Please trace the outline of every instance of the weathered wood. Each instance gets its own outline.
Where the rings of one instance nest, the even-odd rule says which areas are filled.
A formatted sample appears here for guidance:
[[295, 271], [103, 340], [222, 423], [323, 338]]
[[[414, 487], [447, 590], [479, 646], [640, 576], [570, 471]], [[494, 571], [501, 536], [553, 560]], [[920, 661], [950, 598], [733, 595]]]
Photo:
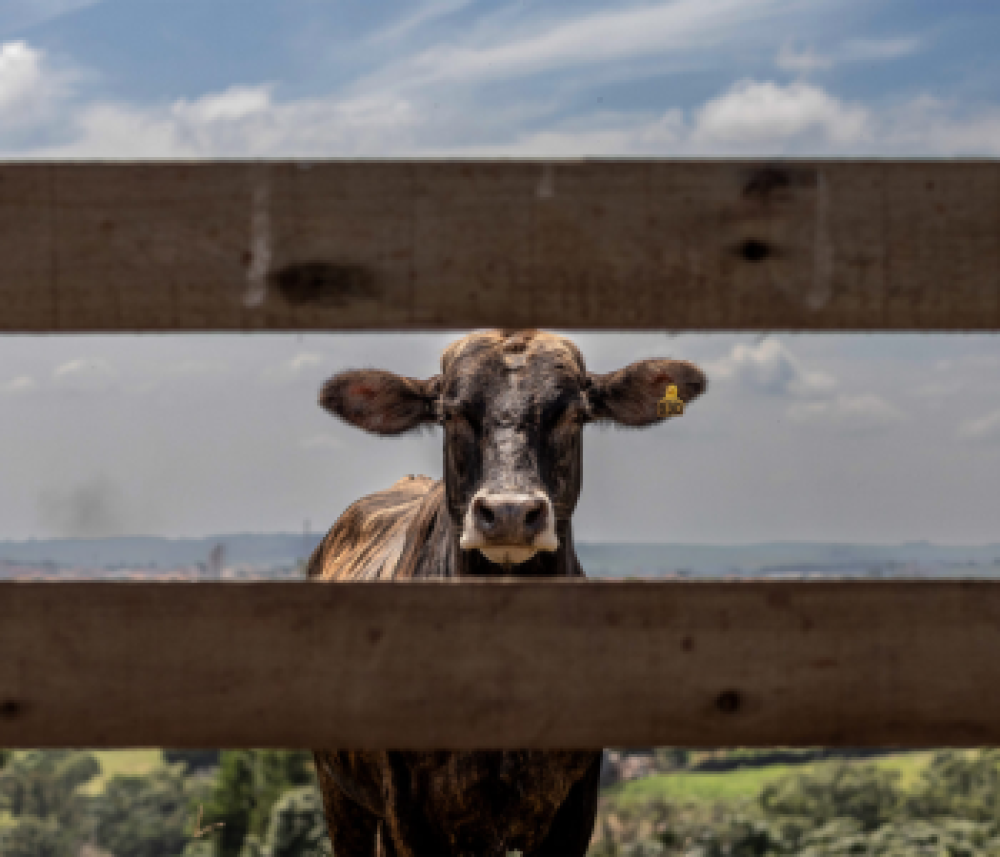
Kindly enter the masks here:
[[1000, 732], [1000, 582], [518, 582], [448, 583], [0, 583], [0, 747], [85, 746], [428, 748], [795, 745], [874, 746], [999, 745]]
[[480, 161], [476, 162], [237, 162], [136, 164], [0, 164], [0, 332], [423, 329], [536, 326], [569, 329], [839, 330], [1000, 329], [1000, 162], [877, 162]]

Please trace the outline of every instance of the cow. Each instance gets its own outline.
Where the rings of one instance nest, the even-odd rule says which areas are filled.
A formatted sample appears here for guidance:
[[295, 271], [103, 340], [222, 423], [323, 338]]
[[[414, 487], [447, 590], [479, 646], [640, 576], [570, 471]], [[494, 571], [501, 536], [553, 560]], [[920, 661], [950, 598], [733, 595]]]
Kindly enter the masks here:
[[[344, 371], [321, 387], [320, 405], [349, 424], [378, 435], [395, 435], [424, 427], [443, 426], [444, 480], [410, 475], [386, 490], [358, 499], [340, 517], [309, 559], [307, 577], [317, 581], [471, 578], [513, 574], [522, 577], [584, 577], [573, 546], [571, 520], [582, 486], [582, 426], [595, 421], [642, 428], [665, 418], [657, 406], [668, 390], [685, 404], [706, 391], [707, 381], [699, 367], [681, 360], [644, 359], [607, 374], [588, 373], [580, 350], [565, 337], [534, 330], [496, 330], [471, 334], [451, 344], [442, 354], [439, 374], [423, 381], [373, 369]], [[526, 857], [586, 854], [595, 821], [602, 750], [568, 751], [381, 752], [313, 751], [335, 857], [426, 857], [442, 855], [485, 857], [519, 851]]]

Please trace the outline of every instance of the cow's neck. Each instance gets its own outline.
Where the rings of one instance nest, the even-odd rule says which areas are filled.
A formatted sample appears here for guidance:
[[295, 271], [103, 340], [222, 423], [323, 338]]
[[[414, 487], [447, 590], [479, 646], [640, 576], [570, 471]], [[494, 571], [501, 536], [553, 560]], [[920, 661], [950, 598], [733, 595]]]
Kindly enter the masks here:
[[442, 502], [429, 541], [436, 548], [433, 552], [437, 567], [430, 576], [461, 577], [483, 577], [509, 575], [532, 577], [561, 576], [565, 577], [582, 576], [583, 572], [574, 549], [571, 522], [567, 521], [558, 522], [555, 528], [560, 545], [557, 551], [540, 551], [526, 562], [510, 566], [509, 570], [490, 562], [477, 550], [466, 551], [459, 548], [460, 534]]

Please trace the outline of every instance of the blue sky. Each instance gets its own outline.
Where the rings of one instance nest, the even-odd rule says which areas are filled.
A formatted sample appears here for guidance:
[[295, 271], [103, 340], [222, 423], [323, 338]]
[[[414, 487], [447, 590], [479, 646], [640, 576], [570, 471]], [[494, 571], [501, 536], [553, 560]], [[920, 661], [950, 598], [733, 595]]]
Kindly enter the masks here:
[[349, 157], [479, 155], [732, 155], [739, 154], [933, 156], [992, 155], [1000, 148], [1000, 113], [995, 34], [1000, 31], [1000, 6], [968, 0], [940, 4], [921, 0], [675, 0], [614, 3], [438, 1], [365, 3], [319, 0], [5, 0], [0, 15], [0, 152], [10, 157]]
[[[946, 3], [861, 0], [646, 0], [642, 2], [337, 2], [309, 0], [4, 0], [0, 7], [0, 159], [318, 158], [322, 157], [823, 156], [943, 157], [1000, 155], [999, 4], [962, 0]], [[644, 356], [694, 359], [708, 371], [711, 391], [682, 420], [644, 432], [590, 431], [585, 442], [584, 494], [577, 517], [579, 539], [724, 543], [786, 539], [889, 542], [923, 539], [951, 544], [997, 542], [995, 489], [1000, 482], [1000, 340], [990, 336], [569, 334], [582, 346], [591, 368], [606, 372]], [[412, 472], [441, 474], [438, 436], [377, 440], [336, 423], [315, 405], [321, 381], [341, 368], [366, 364], [427, 377], [453, 334], [308, 336], [0, 337], [0, 538], [137, 533], [183, 534], [329, 527], [350, 501]]]

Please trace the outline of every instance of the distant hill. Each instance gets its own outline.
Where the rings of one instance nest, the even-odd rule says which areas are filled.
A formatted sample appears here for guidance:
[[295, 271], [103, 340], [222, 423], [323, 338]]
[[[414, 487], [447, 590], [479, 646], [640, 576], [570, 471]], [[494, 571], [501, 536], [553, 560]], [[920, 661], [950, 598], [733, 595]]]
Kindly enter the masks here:
[[31, 563], [51, 562], [59, 565], [94, 568], [119, 566], [171, 568], [205, 562], [216, 545], [224, 546], [226, 565], [278, 566], [306, 559], [325, 534], [229, 534], [200, 538], [167, 538], [146, 536], [13, 541], [0, 541], [0, 561]]
[[582, 544], [577, 546], [578, 557], [589, 576], [614, 577], [668, 573], [701, 576], [751, 575], [756, 576], [816, 574], [836, 576], [867, 576], [879, 573], [886, 575], [959, 576], [966, 570], [971, 576], [983, 576], [986, 572], [1000, 576], [1000, 544], [961, 547], [933, 545], [927, 542], [910, 542], [899, 545], [862, 545], [838, 543], [774, 542], [757, 544], [722, 546], [678, 544]]
[[[666, 574], [686, 574], [692, 576], [815, 574], [856, 576], [880, 573], [923, 576], [1000, 575], [1000, 544], [958, 547], [912, 542], [893, 546], [798, 542], [778, 542], [758, 544], [722, 546], [675, 544], [582, 543], [575, 546], [587, 575], [598, 577], [655, 576]], [[200, 538], [129, 537], [11, 541], [0, 541], [0, 562], [37, 564], [49, 562], [61, 566], [89, 568], [133, 567], [173, 568], [206, 562], [216, 546], [223, 545], [225, 564], [270, 567], [291, 565], [308, 557], [323, 535], [279, 534], [229, 534]]]

